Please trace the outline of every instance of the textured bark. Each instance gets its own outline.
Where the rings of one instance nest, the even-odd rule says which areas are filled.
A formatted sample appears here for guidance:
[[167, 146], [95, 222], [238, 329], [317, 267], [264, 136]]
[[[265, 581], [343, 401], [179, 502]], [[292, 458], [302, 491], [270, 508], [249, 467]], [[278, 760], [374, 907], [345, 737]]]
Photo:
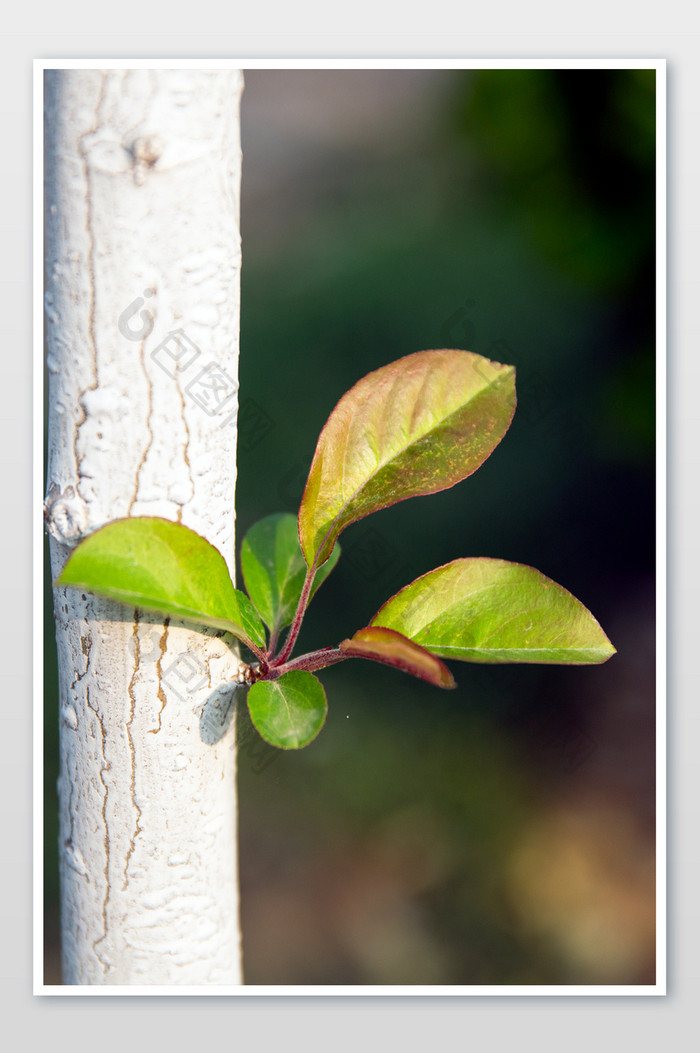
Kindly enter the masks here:
[[[234, 574], [234, 508], [240, 254], [239, 217], [240, 152], [239, 107], [242, 78], [239, 71], [61, 70], [46, 73], [46, 301], [50, 418], [46, 511], [54, 579], [78, 539], [117, 516], [159, 515], [192, 527], [216, 546]], [[239, 663], [222, 639], [66, 588], [54, 594], [60, 676], [60, 849], [64, 982], [70, 984], [233, 984], [241, 982], [236, 843], [235, 730], [230, 688], [218, 687], [235, 676]]]

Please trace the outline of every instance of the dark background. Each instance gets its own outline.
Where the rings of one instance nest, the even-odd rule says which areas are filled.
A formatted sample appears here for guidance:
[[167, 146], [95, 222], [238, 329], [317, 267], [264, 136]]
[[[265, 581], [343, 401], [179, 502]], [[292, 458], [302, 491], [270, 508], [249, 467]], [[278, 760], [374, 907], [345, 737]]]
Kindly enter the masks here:
[[[647, 70], [326, 71], [247, 70], [242, 110], [243, 179], [241, 217], [243, 244], [238, 481], [238, 538], [264, 514], [296, 510], [318, 433], [337, 399], [363, 374], [412, 351], [445, 346], [469, 349], [517, 366], [518, 411], [503, 442], [474, 477], [441, 494], [406, 502], [362, 521], [343, 533], [341, 561], [313, 603], [299, 641], [303, 651], [338, 642], [366, 622], [386, 598], [416, 576], [459, 556], [492, 556], [531, 564], [569, 589], [593, 611], [619, 652], [600, 668], [451, 665], [460, 687], [448, 694], [372, 663], [350, 662], [321, 673], [329, 699], [329, 719], [319, 738], [303, 752], [286, 754], [265, 747], [239, 712], [241, 895], [246, 981], [253, 984], [640, 984], [655, 980], [654, 406], [655, 332], [655, 73]], [[47, 610], [47, 982], [56, 982], [56, 692], [51, 610]]]

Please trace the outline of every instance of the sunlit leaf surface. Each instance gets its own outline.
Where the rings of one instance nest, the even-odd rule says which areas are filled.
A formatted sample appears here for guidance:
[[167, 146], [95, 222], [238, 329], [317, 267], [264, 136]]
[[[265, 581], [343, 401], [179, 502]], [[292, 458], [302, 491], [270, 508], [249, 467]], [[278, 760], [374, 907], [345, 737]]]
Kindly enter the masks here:
[[[241, 550], [241, 565], [246, 588], [263, 620], [271, 630], [278, 630], [291, 623], [301, 594], [307, 569], [299, 541], [297, 518], [293, 514], [283, 513], [269, 516], [255, 524], [246, 535]], [[336, 564], [340, 554], [340, 547], [336, 545], [330, 557], [315, 575], [312, 596]]]
[[251, 720], [262, 737], [273, 746], [284, 749], [295, 749], [305, 746], [314, 739], [321, 729], [326, 719], [327, 705], [324, 689], [320, 682], [312, 673], [305, 671], [291, 671], [272, 681], [260, 681], [252, 686], [248, 693], [248, 706]]
[[564, 588], [531, 567], [496, 559], [473, 558], [457, 560], [422, 576], [389, 599], [371, 621], [371, 625], [393, 628], [438, 656], [482, 663], [538, 663], [585, 664], [605, 662], [616, 651], [592, 614]]
[[155, 517], [135, 517], [113, 521], [87, 537], [80, 543], [67, 562], [57, 584], [83, 588], [122, 603], [229, 631], [243, 641], [265, 646], [264, 628], [250, 600], [233, 586], [225, 561], [216, 548], [195, 532], [179, 524]]
[[470, 475], [489, 456], [509, 426], [515, 407], [515, 369], [457, 349], [416, 352], [367, 375], [343, 396], [331, 414], [319, 437], [299, 512], [299, 530], [304, 557], [309, 565], [323, 563], [330, 555], [336, 538], [345, 527], [371, 513], [413, 496], [433, 493], [447, 488]]

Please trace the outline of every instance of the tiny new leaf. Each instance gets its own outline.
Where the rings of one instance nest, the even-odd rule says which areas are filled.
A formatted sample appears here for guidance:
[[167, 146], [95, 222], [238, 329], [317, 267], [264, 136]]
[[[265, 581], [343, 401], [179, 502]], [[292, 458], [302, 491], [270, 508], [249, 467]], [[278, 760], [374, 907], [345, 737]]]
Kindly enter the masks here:
[[564, 588], [531, 567], [496, 559], [471, 558], [457, 560], [423, 575], [388, 600], [371, 620], [370, 625], [393, 628], [438, 656], [480, 663], [591, 664], [605, 662], [616, 651], [593, 615]]
[[56, 584], [86, 589], [102, 596], [130, 605], [229, 631], [248, 645], [265, 646], [264, 628], [250, 600], [233, 586], [225, 561], [216, 548], [195, 532], [179, 524], [157, 517], [135, 517], [113, 521], [86, 537], [70, 556]]
[[427, 650], [393, 629], [369, 626], [357, 631], [352, 638], [341, 642], [339, 646], [340, 651], [350, 657], [358, 657], [372, 660], [391, 666], [442, 688], [455, 688], [456, 684], [450, 670], [436, 657]]
[[314, 739], [321, 729], [326, 719], [327, 707], [325, 692], [321, 683], [311, 672], [294, 670], [286, 673], [274, 680], [256, 682], [248, 691], [248, 708], [252, 723], [264, 739], [273, 746], [283, 749], [297, 749], [305, 746]]
[[414, 496], [434, 493], [450, 487], [474, 472], [489, 456], [509, 427], [515, 408], [515, 370], [472, 353], [455, 350], [433, 350], [414, 353], [370, 373], [355, 384], [339, 401], [320, 434], [299, 511], [299, 533], [306, 564], [321, 566], [330, 555], [336, 539], [345, 527], [373, 512]]
[[[256, 523], [247, 533], [241, 548], [241, 566], [247, 591], [266, 625], [274, 633], [292, 622], [303, 587], [307, 569], [299, 541], [297, 518], [288, 513], [270, 515]], [[337, 562], [340, 554], [340, 547], [336, 545], [329, 559], [318, 571], [314, 580], [312, 597]]]

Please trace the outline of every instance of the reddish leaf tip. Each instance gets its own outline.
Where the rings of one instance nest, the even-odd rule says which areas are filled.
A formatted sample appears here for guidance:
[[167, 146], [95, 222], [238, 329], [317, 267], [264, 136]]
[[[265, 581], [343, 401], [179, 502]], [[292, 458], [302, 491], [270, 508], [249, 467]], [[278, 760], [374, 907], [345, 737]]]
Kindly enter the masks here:
[[385, 664], [445, 689], [452, 689], [457, 686], [450, 670], [442, 661], [425, 648], [415, 643], [396, 630], [375, 626], [369, 626], [357, 631], [352, 638], [342, 641], [339, 646], [340, 651], [350, 657], [357, 657], [375, 661]]

